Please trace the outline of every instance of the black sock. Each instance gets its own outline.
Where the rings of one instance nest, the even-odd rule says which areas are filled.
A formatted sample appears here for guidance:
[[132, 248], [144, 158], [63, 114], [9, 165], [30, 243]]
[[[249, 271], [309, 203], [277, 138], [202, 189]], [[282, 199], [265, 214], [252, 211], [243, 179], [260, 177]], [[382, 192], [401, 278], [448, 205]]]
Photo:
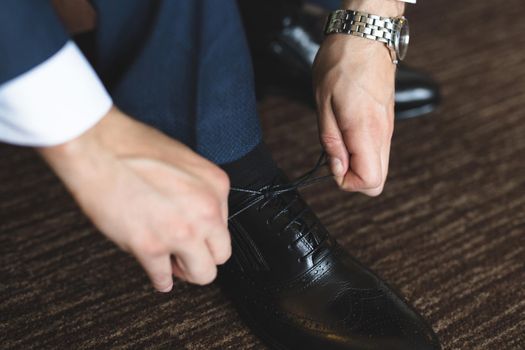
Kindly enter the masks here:
[[270, 153], [265, 144], [261, 142], [250, 152], [241, 158], [233, 162], [220, 165], [221, 168], [229, 175], [231, 186], [236, 187], [252, 189], [257, 189], [267, 184], [274, 179], [278, 172], [278, 168], [272, 158]]

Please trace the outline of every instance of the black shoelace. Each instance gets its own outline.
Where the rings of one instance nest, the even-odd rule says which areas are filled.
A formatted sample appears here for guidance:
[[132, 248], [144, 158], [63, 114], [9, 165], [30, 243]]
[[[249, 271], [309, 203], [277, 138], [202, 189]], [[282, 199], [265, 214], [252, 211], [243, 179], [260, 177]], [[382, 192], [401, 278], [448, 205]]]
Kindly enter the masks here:
[[[320, 182], [332, 177], [332, 175], [313, 176], [324, 166], [327, 165], [326, 153], [322, 152], [318, 160], [313, 168], [289, 183], [285, 184], [274, 184], [275, 180], [259, 189], [251, 189], [232, 187], [231, 191], [247, 194], [246, 199], [241, 203], [240, 208], [231, 214], [228, 219], [230, 220], [243, 212], [257, 205], [259, 211], [271, 202], [278, 200], [282, 195]], [[296, 232], [298, 236], [294, 241], [289, 244], [289, 248], [301, 241], [308, 238], [312, 234], [315, 227], [318, 223], [311, 225], [307, 225], [303, 218], [305, 214], [309, 209], [306, 207], [294, 216], [281, 232], [288, 231], [294, 224], [296, 227]], [[272, 217], [266, 222], [270, 224], [283, 214], [286, 214], [298, 199], [299, 195], [295, 192], [295, 196]], [[306, 259], [317, 251], [326, 237], [324, 237], [313, 245], [311, 250], [304, 256], [299, 259]]]

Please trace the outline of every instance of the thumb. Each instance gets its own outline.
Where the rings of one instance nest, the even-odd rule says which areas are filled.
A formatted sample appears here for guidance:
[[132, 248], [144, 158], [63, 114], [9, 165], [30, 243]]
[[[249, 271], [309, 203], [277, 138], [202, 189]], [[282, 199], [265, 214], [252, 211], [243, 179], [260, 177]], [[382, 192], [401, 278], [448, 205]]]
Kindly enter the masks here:
[[335, 177], [337, 183], [341, 185], [345, 175], [348, 170], [349, 162], [348, 153], [341, 133], [336, 120], [332, 109], [329, 103], [325, 103], [320, 109], [319, 114], [319, 126], [320, 140], [329, 158], [331, 171]]

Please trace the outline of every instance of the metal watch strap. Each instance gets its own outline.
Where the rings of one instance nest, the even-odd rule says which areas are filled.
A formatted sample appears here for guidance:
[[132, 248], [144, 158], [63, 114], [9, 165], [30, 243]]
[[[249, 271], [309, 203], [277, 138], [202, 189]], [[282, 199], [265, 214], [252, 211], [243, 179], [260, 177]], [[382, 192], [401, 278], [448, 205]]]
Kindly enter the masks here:
[[385, 43], [389, 47], [393, 49], [394, 45], [395, 28], [394, 19], [387, 17], [383, 17], [362, 12], [350, 10], [336, 10], [329, 15], [325, 30], [325, 34], [342, 33], [365, 38]]

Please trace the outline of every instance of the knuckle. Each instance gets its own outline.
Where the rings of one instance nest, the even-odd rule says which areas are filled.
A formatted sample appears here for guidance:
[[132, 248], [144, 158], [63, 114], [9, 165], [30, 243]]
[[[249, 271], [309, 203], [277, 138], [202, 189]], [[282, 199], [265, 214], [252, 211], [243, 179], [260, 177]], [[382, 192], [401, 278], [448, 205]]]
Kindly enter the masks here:
[[163, 246], [156, 237], [150, 234], [138, 234], [133, 236], [130, 244], [131, 250], [137, 254], [152, 256], [156, 256], [164, 253], [165, 248]]
[[192, 232], [189, 228], [185, 226], [182, 226], [177, 228], [173, 231], [172, 237], [176, 240], [179, 241], [188, 241], [192, 240], [194, 236]]
[[223, 193], [228, 193], [230, 188], [230, 181], [229, 177], [226, 172], [219, 168], [216, 171], [216, 175], [215, 175], [218, 187], [222, 190]]
[[231, 246], [230, 244], [226, 244], [224, 248], [219, 250], [216, 254], [217, 263], [219, 264], [223, 264], [231, 257], [232, 251]]
[[192, 282], [199, 285], [205, 285], [209, 284], [214, 281], [217, 275], [217, 270], [215, 266], [210, 266], [212, 267], [207, 267], [205, 268], [201, 271], [197, 271], [193, 277]]
[[157, 256], [161, 255], [165, 253], [165, 249], [163, 245], [156, 241], [151, 239], [150, 239], [143, 241], [142, 251], [144, 254], [152, 256]]
[[199, 208], [197, 208], [202, 216], [206, 218], [212, 218], [216, 216], [220, 215], [220, 209], [219, 204], [215, 197], [211, 194], [207, 193], [205, 195], [201, 195], [199, 199], [197, 204]]

